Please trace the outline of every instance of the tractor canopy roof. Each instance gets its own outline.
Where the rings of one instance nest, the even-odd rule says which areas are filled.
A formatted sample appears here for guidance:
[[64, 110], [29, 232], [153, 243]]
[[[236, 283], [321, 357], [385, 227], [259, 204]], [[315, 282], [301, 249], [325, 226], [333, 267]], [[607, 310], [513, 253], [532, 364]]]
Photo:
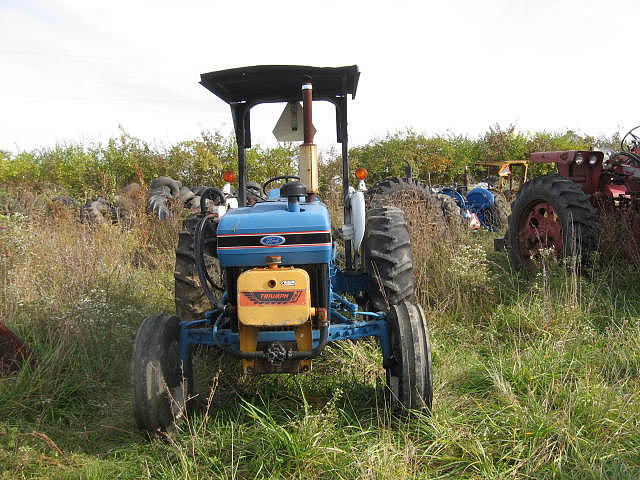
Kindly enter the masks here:
[[281, 102], [294, 102], [302, 99], [301, 85], [305, 77], [310, 77], [313, 85], [313, 100], [325, 100], [334, 102], [337, 97], [345, 97], [350, 93], [354, 99], [360, 74], [357, 65], [338, 67], [322, 67], [279, 65], [260, 65], [222, 70], [201, 74], [201, 84], [210, 91], [229, 104], [244, 103], [251, 105], [262, 103]]
[[[336, 125], [337, 141], [342, 147], [343, 179], [344, 194], [347, 195], [349, 186], [347, 116], [347, 95], [355, 96], [360, 74], [357, 65], [338, 67], [320, 67], [285, 65], [262, 65], [236, 68], [205, 73], [201, 74], [201, 84], [229, 105], [231, 110], [238, 149], [238, 170], [239, 182], [238, 199], [241, 206], [246, 206], [246, 166], [245, 149], [251, 146], [250, 112], [253, 106], [263, 103], [288, 102], [299, 102], [302, 98], [302, 85], [310, 79], [313, 87], [313, 100], [324, 100], [332, 103], [336, 110]], [[345, 219], [350, 218], [348, 208], [345, 203]]]

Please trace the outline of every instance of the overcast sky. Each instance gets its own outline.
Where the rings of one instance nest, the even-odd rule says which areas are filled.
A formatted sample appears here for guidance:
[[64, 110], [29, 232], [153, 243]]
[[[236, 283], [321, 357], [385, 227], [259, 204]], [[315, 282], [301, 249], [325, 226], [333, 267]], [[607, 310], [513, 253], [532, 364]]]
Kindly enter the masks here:
[[[273, 1], [0, 0], [0, 149], [17, 150], [46, 146], [62, 141], [102, 140], [118, 133], [118, 124], [134, 135], [163, 144], [195, 136], [203, 129], [232, 131], [228, 106], [198, 84], [200, 72], [257, 64], [358, 65], [362, 72], [356, 100], [350, 103], [350, 132], [352, 145], [407, 127], [429, 134], [447, 132], [478, 135], [490, 125], [515, 123], [521, 130], [555, 130], [568, 128], [591, 134], [611, 133], [640, 124], [636, 89], [640, 75], [637, 34], [640, 5], [638, 0], [578, 1], [547, 0], [421, 1]], [[271, 131], [283, 106], [261, 106], [253, 110], [254, 139], [266, 144], [274, 142]], [[332, 106], [316, 106], [317, 143], [325, 149], [335, 142]]]

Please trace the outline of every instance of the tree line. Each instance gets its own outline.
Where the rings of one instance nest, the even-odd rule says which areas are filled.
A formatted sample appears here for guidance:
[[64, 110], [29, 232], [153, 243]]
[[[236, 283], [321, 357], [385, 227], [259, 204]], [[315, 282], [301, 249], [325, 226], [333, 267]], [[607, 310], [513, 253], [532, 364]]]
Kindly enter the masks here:
[[[233, 137], [219, 132], [204, 131], [196, 138], [169, 145], [160, 146], [130, 135], [122, 129], [120, 135], [105, 142], [63, 143], [50, 147], [12, 153], [0, 150], [0, 184], [28, 185], [32, 188], [55, 188], [77, 197], [94, 193], [108, 194], [131, 182], [146, 184], [158, 176], [170, 176], [189, 186], [220, 185], [223, 171], [236, 169], [237, 148]], [[619, 133], [605, 138], [577, 134], [573, 131], [551, 132], [521, 132], [511, 125], [505, 128], [495, 125], [476, 138], [451, 133], [429, 136], [410, 130], [391, 133], [350, 149], [351, 168], [364, 167], [370, 172], [369, 183], [388, 176], [404, 176], [407, 165], [411, 167], [413, 175], [433, 184], [444, 185], [460, 182], [465, 169], [472, 175], [480, 171], [477, 162], [492, 161], [526, 160], [530, 152], [577, 149], [587, 149], [598, 146], [607, 146], [615, 149], [619, 143]], [[262, 182], [269, 177], [296, 172], [297, 144], [280, 144], [275, 147], [254, 146], [246, 152], [248, 179]], [[341, 159], [334, 149], [321, 153], [321, 184], [330, 185], [341, 173]], [[533, 167], [533, 175], [547, 173], [552, 166], [538, 165]]]

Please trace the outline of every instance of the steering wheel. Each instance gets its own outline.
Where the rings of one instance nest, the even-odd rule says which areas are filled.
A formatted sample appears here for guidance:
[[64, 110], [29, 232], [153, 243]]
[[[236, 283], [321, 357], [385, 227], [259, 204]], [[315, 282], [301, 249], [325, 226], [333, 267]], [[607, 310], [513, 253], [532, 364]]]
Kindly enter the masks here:
[[640, 132], [638, 134], [634, 133], [636, 130], [640, 129], [640, 125], [633, 128], [625, 134], [621, 141], [621, 151], [636, 153], [636, 150], [640, 149]]
[[285, 180], [294, 179], [298, 181], [300, 181], [300, 177], [299, 176], [291, 175], [282, 175], [284, 176], [279, 176], [271, 178], [265, 182], [263, 183], [262, 188], [264, 194], [267, 195], [267, 186], [268, 186], [273, 183], [280, 180]]

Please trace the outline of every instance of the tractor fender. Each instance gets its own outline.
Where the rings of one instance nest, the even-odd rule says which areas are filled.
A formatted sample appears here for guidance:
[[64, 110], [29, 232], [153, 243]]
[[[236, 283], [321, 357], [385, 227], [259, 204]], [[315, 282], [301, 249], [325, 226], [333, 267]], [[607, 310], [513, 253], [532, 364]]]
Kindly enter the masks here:
[[238, 201], [236, 197], [231, 197], [226, 199], [226, 207], [232, 209], [238, 208]]
[[364, 235], [365, 227], [365, 216], [366, 210], [364, 193], [361, 191], [354, 191], [350, 186], [350, 203], [352, 215], [352, 221], [354, 229], [354, 248], [356, 252], [359, 251]]
[[602, 194], [605, 198], [612, 199], [623, 197], [627, 196], [629, 193], [628, 186], [623, 184], [621, 185], [610, 184], [605, 186], [604, 186]]
[[463, 195], [457, 191], [449, 187], [441, 189], [439, 193], [452, 197], [455, 201], [458, 207], [463, 211], [467, 209], [466, 201]]

